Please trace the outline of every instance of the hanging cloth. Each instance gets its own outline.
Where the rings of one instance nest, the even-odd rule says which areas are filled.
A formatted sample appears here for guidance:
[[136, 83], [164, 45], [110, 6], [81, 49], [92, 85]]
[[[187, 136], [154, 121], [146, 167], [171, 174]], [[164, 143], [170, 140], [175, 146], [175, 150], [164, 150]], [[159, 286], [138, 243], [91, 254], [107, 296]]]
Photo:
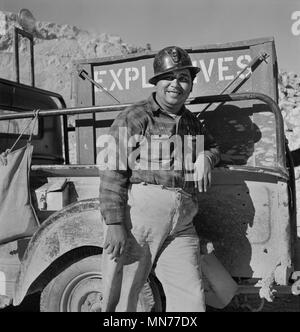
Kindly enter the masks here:
[[[33, 150], [33, 146], [31, 143], [32, 134], [38, 117], [38, 110], [37, 110], [33, 119], [32, 118], [22, 131], [18, 138], [11, 148], [4, 153], [1, 159], [5, 161], [0, 164], [0, 244], [15, 240], [21, 238], [32, 236], [35, 231], [39, 226], [39, 222], [34, 209], [32, 205], [30, 191], [30, 179], [29, 175]], [[14, 150], [16, 145], [30, 124], [32, 125], [30, 135], [26, 145], [18, 149]]]

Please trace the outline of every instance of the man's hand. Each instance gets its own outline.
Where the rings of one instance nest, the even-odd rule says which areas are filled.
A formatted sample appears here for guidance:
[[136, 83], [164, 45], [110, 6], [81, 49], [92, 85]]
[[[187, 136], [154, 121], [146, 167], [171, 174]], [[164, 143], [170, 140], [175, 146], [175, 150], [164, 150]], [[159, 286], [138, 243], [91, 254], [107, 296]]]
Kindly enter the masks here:
[[195, 188], [198, 188], [199, 193], [200, 192], [206, 192], [211, 185], [211, 175], [212, 167], [210, 159], [206, 156], [204, 155], [200, 155], [197, 159], [194, 166], [194, 180]]
[[120, 224], [110, 224], [112, 225], [108, 225], [105, 242], [104, 244], [104, 248], [107, 252], [107, 254], [111, 254], [111, 259], [114, 259], [118, 257], [123, 253], [127, 239], [127, 233], [125, 228], [124, 225]]

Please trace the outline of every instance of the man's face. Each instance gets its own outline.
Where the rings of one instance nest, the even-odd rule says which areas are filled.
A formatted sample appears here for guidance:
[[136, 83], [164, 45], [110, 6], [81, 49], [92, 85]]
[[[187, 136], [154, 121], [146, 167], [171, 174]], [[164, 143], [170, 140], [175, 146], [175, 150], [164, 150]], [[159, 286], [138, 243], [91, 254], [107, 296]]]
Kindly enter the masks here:
[[192, 87], [192, 81], [191, 74], [188, 68], [181, 70], [177, 70], [173, 72], [167, 73], [160, 78], [156, 85], [156, 91], [157, 99], [161, 101], [169, 106], [177, 106], [181, 105], [185, 102], [189, 95], [191, 91]]

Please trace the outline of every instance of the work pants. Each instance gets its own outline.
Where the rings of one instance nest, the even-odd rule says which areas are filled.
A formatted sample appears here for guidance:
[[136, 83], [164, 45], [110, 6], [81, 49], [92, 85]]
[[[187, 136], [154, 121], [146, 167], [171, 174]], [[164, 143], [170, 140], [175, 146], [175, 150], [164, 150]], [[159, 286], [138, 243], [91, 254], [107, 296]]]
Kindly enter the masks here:
[[194, 197], [180, 189], [168, 189], [158, 185], [140, 184], [133, 184], [129, 190], [128, 209], [125, 225], [128, 231], [128, 238], [123, 255], [113, 261], [104, 249], [103, 258], [103, 285], [104, 289], [102, 311], [136, 312], [139, 294], [152, 268], [154, 267], [156, 275], [161, 283], [166, 297], [166, 312], [196, 312], [205, 311], [204, 287], [201, 273], [199, 239], [193, 224], [193, 219], [198, 210], [198, 204]]

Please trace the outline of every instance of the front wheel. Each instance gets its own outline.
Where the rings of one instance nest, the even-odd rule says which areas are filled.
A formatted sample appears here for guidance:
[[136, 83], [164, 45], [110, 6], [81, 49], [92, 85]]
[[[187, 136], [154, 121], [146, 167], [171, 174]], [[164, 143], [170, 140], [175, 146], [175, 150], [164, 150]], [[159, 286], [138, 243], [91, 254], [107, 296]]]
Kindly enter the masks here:
[[[40, 312], [97, 312], [101, 311], [102, 305], [102, 290], [101, 255], [87, 257], [74, 263], [68, 267], [53, 279], [44, 289], [41, 294], [40, 307]], [[154, 311], [162, 311], [162, 304], [158, 286], [153, 278], [149, 278], [142, 290], [139, 297], [137, 311], [145, 312]]]

